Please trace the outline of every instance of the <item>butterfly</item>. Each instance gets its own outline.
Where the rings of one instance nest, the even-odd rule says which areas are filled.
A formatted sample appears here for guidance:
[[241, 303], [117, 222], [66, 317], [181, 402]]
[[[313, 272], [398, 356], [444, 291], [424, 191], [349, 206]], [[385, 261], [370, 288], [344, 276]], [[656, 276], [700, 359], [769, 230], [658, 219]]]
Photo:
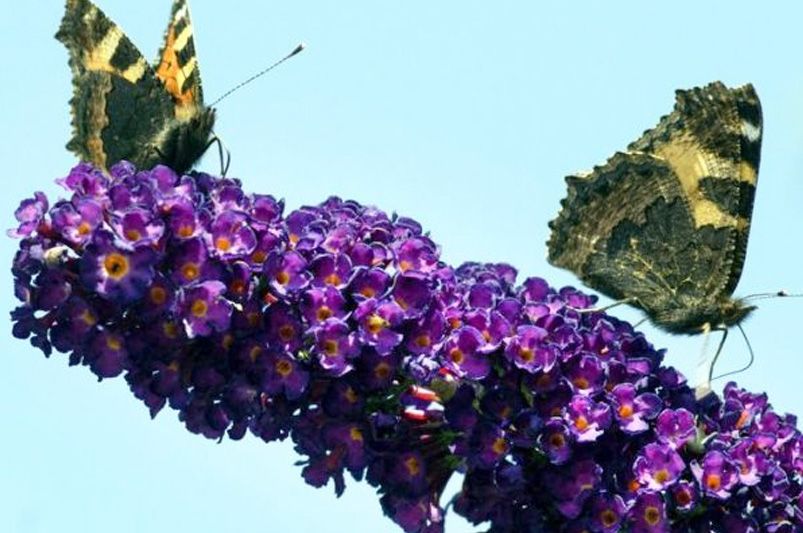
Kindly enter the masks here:
[[745, 257], [758, 172], [762, 135], [762, 117], [759, 99], [751, 84], [732, 89], [717, 81], [704, 87], [676, 91], [675, 109], [625, 150], [616, 154], [590, 172], [567, 177], [568, 194], [556, 219], [549, 223], [548, 259], [551, 264], [573, 271], [585, 284], [613, 298], [640, 308], [656, 326], [672, 333], [693, 334], [737, 325], [756, 308], [732, 295], [740, 277]]
[[155, 64], [151, 66], [120, 28], [89, 0], [67, 0], [65, 14], [55, 37], [68, 48], [75, 92], [71, 100], [73, 136], [66, 146], [83, 160], [107, 169], [120, 160], [130, 161], [139, 168], [148, 169], [157, 164], [165, 164], [180, 174], [189, 170], [209, 146], [215, 117], [214, 109], [204, 105], [200, 74], [195, 50], [192, 25], [187, 0], [175, 0], [163, 44]]

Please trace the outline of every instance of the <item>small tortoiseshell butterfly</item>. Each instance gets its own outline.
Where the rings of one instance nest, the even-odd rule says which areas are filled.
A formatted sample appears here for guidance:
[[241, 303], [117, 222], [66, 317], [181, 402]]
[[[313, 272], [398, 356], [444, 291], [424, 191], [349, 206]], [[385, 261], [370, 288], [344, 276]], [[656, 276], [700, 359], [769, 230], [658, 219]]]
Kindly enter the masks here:
[[175, 0], [161, 51], [152, 68], [125, 34], [96, 6], [88, 0], [67, 0], [65, 14], [56, 37], [68, 48], [74, 84], [74, 94], [71, 100], [73, 119], [73, 137], [66, 146], [82, 159], [106, 169], [120, 160], [129, 160], [139, 168], [148, 168], [161, 163], [169, 166], [179, 173], [189, 170], [208, 147], [215, 117], [214, 109], [204, 106], [200, 75], [194, 45], [192, 25], [187, 0]]
[[695, 334], [710, 329], [723, 329], [739, 323], [755, 308], [744, 300], [732, 297], [743, 267], [759, 165], [762, 134], [762, 116], [758, 96], [751, 85], [730, 89], [717, 81], [701, 88], [678, 91], [675, 109], [638, 140], [589, 173], [567, 177], [568, 195], [557, 218], [549, 224], [552, 231], [548, 246], [548, 259], [553, 265], [574, 271], [587, 285], [615, 299], [622, 300], [643, 310], [655, 325], [671, 333]]

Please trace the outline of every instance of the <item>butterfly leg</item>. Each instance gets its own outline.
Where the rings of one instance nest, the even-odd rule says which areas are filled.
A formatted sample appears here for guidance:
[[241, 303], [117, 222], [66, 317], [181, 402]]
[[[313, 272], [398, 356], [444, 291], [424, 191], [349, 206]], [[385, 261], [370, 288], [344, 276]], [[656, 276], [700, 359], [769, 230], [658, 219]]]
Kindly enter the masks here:
[[[697, 383], [695, 387], [695, 394], [698, 399], [704, 397], [712, 391], [711, 384], [713, 380], [714, 369], [728, 335], [728, 329], [724, 327], [712, 327], [710, 323], [706, 323], [703, 327], [704, 340], [701, 354], [698, 361], [697, 370]], [[711, 358], [709, 355], [708, 345], [711, 331], [722, 331], [723, 334], [715, 352]]]
[[204, 153], [213, 144], [217, 144], [221, 169], [221, 176], [225, 177], [229, 168], [231, 160], [230, 151], [226, 147], [221, 138], [215, 133], [204, 148]]
[[616, 301], [608, 305], [602, 307], [586, 308], [577, 308], [570, 306], [566, 306], [574, 311], [581, 313], [602, 313], [608, 310], [616, 307], [623, 304], [634, 305], [638, 306], [638, 298], [634, 297], [628, 298]]

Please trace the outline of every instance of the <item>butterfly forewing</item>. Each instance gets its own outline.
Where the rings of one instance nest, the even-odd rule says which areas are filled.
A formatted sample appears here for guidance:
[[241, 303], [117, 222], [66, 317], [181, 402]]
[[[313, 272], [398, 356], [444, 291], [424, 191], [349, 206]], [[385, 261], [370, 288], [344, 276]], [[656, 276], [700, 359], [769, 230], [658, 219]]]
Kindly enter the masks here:
[[586, 174], [567, 178], [569, 191], [557, 219], [551, 222], [552, 233], [548, 246], [550, 263], [573, 271], [588, 285], [616, 299], [626, 299], [645, 310], [654, 323], [671, 331], [690, 333], [699, 331], [704, 324], [731, 325], [746, 315], [740, 302], [730, 298], [740, 276], [744, 259], [757, 174], [761, 135], [761, 114], [757, 96], [751, 86], [731, 90], [718, 82], [701, 88], [678, 92], [675, 110], [628, 147], [628, 152], [615, 154], [607, 163]]
[[106, 169], [121, 160], [128, 160], [140, 168], [150, 168], [157, 164], [165, 164], [180, 172], [188, 170], [202, 154], [208, 143], [214, 121], [214, 112], [203, 104], [188, 8], [185, 0], [176, 0], [156, 71], [152, 68], [118, 26], [89, 0], [67, 0], [65, 14], [56, 37], [68, 48], [73, 75], [74, 93], [71, 102], [73, 117], [73, 135], [67, 147], [82, 159]]

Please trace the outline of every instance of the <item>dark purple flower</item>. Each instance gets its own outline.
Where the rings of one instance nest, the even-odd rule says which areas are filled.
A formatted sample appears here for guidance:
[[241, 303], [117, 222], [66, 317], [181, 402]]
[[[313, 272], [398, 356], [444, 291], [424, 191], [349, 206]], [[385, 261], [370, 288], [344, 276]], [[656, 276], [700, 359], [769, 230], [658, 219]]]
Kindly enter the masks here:
[[115, 240], [108, 231], [98, 231], [86, 249], [81, 259], [81, 280], [87, 288], [111, 300], [121, 303], [133, 302], [143, 295], [153, 279], [156, 256], [151, 248], [141, 247], [132, 249]]
[[633, 533], [668, 533], [670, 529], [665, 506], [663, 499], [659, 493], [649, 491], [645, 491], [638, 494], [630, 510], [630, 514], [631, 526]]
[[444, 335], [446, 324], [442, 313], [438, 311], [431, 311], [419, 319], [406, 336], [405, 346], [410, 352], [418, 354], [432, 354], [439, 350]]
[[125, 339], [119, 334], [106, 330], [98, 333], [91, 342], [85, 360], [95, 374], [101, 378], [107, 378], [117, 376], [123, 371], [127, 361], [127, 355]]
[[313, 288], [306, 291], [302, 294], [300, 301], [300, 309], [303, 315], [309, 323], [314, 325], [333, 317], [339, 319], [343, 319], [347, 314], [345, 310], [346, 302], [340, 291], [330, 285], [318, 288]]
[[548, 372], [556, 362], [557, 358], [553, 350], [544, 343], [548, 333], [544, 329], [529, 325], [524, 325], [517, 328], [515, 336], [511, 337], [507, 342], [505, 353], [509, 360], [517, 367], [531, 373], [542, 371]]
[[348, 256], [340, 255], [323, 254], [314, 258], [310, 263], [309, 268], [312, 275], [312, 284], [318, 286], [332, 286], [340, 289], [346, 286], [350, 279], [352, 272], [352, 265]]
[[253, 252], [257, 244], [257, 239], [253, 229], [249, 226], [247, 215], [234, 211], [224, 211], [211, 222], [210, 232], [207, 236], [207, 246], [217, 256], [223, 258], [244, 258]]
[[381, 302], [374, 299], [368, 299], [359, 304], [354, 313], [354, 317], [359, 324], [359, 336], [361, 343], [373, 347], [381, 356], [389, 353], [401, 342], [403, 335], [395, 330], [400, 324], [403, 318], [403, 311], [393, 302], [387, 301]]
[[215, 332], [225, 331], [230, 322], [232, 311], [232, 304], [223, 297], [227, 287], [220, 281], [207, 281], [183, 289], [179, 296], [178, 301], [181, 310], [180, 314], [189, 337], [208, 336]]
[[376, 268], [357, 268], [348, 288], [348, 292], [355, 298], [367, 299], [374, 298], [381, 299], [390, 286], [391, 278], [389, 274], [383, 270]]
[[717, 450], [713, 450], [706, 453], [701, 464], [694, 460], [690, 465], [692, 471], [704, 494], [719, 499], [725, 499], [729, 497], [731, 489], [735, 487], [738, 482], [737, 470], [730, 459], [723, 453]]
[[341, 376], [352, 369], [350, 359], [359, 353], [360, 347], [356, 339], [356, 335], [352, 333], [348, 325], [344, 322], [335, 318], [330, 318], [323, 322], [320, 327], [315, 330], [315, 336], [316, 350], [321, 367], [334, 376]]
[[40, 223], [43, 221], [49, 205], [46, 194], [36, 191], [33, 198], [23, 200], [15, 212], [15, 217], [20, 224], [17, 228], [8, 230], [7, 233], [10, 237], [25, 237], [36, 231]]
[[685, 470], [686, 464], [677, 452], [669, 446], [649, 442], [640, 452], [634, 463], [633, 471], [640, 483], [652, 490], [662, 490], [673, 484]]
[[477, 329], [470, 326], [463, 326], [451, 334], [444, 344], [444, 356], [446, 367], [458, 377], [465, 377], [469, 379], [481, 379], [488, 375], [490, 368], [490, 360], [488, 355], [479, 351], [485, 342], [482, 335]]
[[294, 400], [298, 398], [305, 392], [309, 379], [309, 373], [301, 368], [297, 361], [287, 353], [277, 352], [268, 356], [264, 362], [264, 371], [261, 382], [263, 390], [269, 394], [274, 395], [283, 393], [290, 400]]
[[297, 292], [304, 289], [309, 283], [311, 275], [307, 268], [307, 262], [299, 253], [292, 251], [284, 253], [273, 253], [266, 261], [264, 268], [271, 287], [279, 296], [286, 296]]
[[679, 409], [666, 409], [659, 414], [656, 421], [656, 435], [659, 441], [666, 443], [678, 450], [695, 437], [696, 431], [693, 414], [684, 408]]
[[622, 430], [630, 434], [639, 434], [649, 429], [648, 421], [656, 417], [662, 405], [662, 400], [656, 394], [648, 393], [636, 394], [636, 387], [629, 383], [622, 383], [615, 386], [611, 392], [611, 403], [614, 414]]
[[670, 487], [669, 492], [671, 496], [674, 508], [682, 512], [687, 512], [692, 511], [699, 501], [699, 494], [696, 485], [690, 481], [681, 480]]
[[588, 397], [580, 395], [574, 395], [567, 407], [565, 417], [570, 429], [578, 442], [591, 442], [596, 440], [609, 426], [611, 422], [611, 411], [610, 406], [601, 402], [597, 402]]
[[159, 219], [154, 217], [152, 213], [148, 210], [140, 208], [133, 208], [112, 218], [111, 224], [118, 236], [123, 240], [135, 246], [144, 245], [151, 245], [156, 243], [162, 238], [165, 228], [164, 223]]
[[550, 418], [546, 423], [543, 431], [539, 439], [540, 446], [545, 452], [551, 464], [560, 465], [565, 463], [571, 458], [574, 439], [573, 435], [564, 421], [559, 418]]
[[416, 318], [421, 316], [427, 309], [430, 303], [432, 296], [432, 291], [430, 287], [430, 280], [426, 275], [415, 272], [401, 274], [396, 276], [394, 285], [392, 291], [392, 296], [397, 305], [402, 309], [406, 318]]
[[103, 222], [103, 207], [95, 201], [90, 199], [78, 199], [75, 204], [68, 202], [60, 202], [55, 205], [51, 213], [52, 224], [54, 229], [69, 243], [84, 246], [93, 236], [95, 231]]
[[604, 492], [601, 492], [592, 499], [591, 506], [591, 520], [590, 524], [591, 530], [596, 533], [614, 533], [620, 530], [620, 526], [627, 512], [627, 508], [621, 496]]

